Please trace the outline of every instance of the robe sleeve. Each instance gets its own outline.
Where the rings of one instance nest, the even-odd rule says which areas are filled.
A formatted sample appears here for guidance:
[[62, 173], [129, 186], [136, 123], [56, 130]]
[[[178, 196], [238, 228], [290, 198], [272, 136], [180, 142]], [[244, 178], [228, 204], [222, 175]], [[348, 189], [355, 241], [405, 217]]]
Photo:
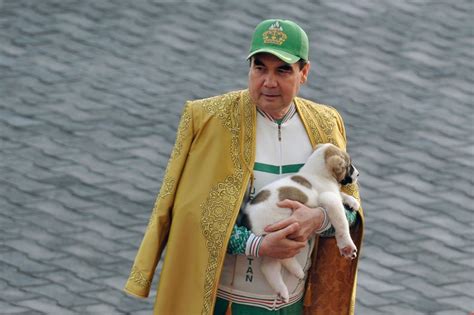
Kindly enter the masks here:
[[150, 219], [130, 273], [128, 280], [125, 285], [124, 291], [136, 297], [148, 297], [150, 290], [151, 284], [155, 270], [167, 241], [171, 220], [171, 211], [173, 207], [176, 192], [183, 169], [194, 137], [193, 126], [193, 122], [192, 102], [187, 102], [184, 109], [179, 125], [175, 143], [165, 173], [160, 191], [156, 199]]

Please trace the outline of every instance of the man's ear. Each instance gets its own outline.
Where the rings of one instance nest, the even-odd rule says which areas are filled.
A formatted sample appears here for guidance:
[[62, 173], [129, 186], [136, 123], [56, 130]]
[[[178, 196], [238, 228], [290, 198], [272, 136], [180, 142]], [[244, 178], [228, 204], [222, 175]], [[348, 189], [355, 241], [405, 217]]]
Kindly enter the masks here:
[[309, 74], [310, 68], [311, 66], [309, 61], [308, 61], [301, 70], [302, 75], [301, 78], [301, 82], [299, 83], [304, 84], [306, 82]]

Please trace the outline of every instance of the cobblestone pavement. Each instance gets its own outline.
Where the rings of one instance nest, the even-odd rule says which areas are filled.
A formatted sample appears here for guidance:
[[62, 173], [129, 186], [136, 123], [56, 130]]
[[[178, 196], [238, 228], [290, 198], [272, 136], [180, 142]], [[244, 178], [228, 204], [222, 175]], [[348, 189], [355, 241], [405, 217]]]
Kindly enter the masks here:
[[320, 1], [277, 4], [269, 1], [176, 2], [146, 1], [0, 0], [0, 314], [150, 314], [155, 296], [139, 301], [121, 292], [146, 225], [175, 136], [175, 130], [184, 102], [246, 87], [247, 74], [246, 54], [253, 26], [266, 17], [286, 17], [298, 21], [310, 34], [313, 66], [309, 83], [300, 93], [305, 97], [335, 106], [345, 118], [351, 152], [361, 172], [361, 186], [367, 220], [366, 238], [360, 268], [356, 314], [410, 314], [465, 315], [474, 310], [473, 125], [473, 2], [468, 0]]

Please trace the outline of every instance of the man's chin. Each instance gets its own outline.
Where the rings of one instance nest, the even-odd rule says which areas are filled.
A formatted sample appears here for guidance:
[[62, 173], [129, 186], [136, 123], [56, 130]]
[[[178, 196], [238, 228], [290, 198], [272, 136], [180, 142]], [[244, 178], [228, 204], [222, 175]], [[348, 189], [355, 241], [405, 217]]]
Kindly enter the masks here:
[[274, 97], [262, 96], [260, 99], [260, 103], [262, 104], [266, 104], [273, 105], [273, 106], [281, 101], [279, 97]]
[[260, 108], [261, 109], [265, 111], [274, 109], [276, 107], [277, 103], [275, 102], [269, 102], [265, 100], [263, 100], [258, 103]]

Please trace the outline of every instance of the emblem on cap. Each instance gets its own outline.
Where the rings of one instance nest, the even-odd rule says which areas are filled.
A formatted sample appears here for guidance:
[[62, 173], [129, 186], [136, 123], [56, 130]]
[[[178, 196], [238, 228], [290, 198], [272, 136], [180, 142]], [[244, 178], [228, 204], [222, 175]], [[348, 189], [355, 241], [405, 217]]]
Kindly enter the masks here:
[[278, 21], [274, 22], [276, 23], [271, 24], [267, 31], [263, 33], [263, 39], [265, 44], [271, 44], [282, 45], [285, 41], [287, 39], [287, 35], [284, 32]]

